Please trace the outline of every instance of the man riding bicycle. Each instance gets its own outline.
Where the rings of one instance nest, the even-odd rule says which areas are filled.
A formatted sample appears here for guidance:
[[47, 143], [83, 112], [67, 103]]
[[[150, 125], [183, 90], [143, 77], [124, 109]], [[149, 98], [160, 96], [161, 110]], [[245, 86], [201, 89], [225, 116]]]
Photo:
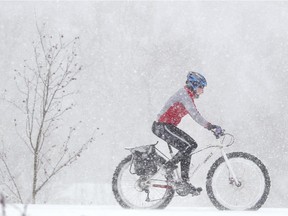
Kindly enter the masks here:
[[203, 188], [195, 188], [189, 181], [189, 170], [191, 159], [191, 152], [197, 148], [197, 144], [193, 138], [192, 138], [186, 133], [177, 127], [183, 117], [188, 114], [200, 125], [209, 130], [213, 130], [216, 136], [221, 134], [223, 131], [221, 127], [213, 124], [204, 119], [198, 111], [194, 102], [204, 91], [204, 87], [207, 87], [207, 82], [204, 76], [196, 72], [189, 72], [187, 76], [186, 85], [175, 93], [166, 103], [158, 115], [157, 121], [154, 121], [152, 128], [153, 133], [178, 150], [177, 154], [164, 164], [164, 168], [169, 176], [177, 167], [176, 164], [180, 162], [181, 168], [181, 176], [183, 183], [187, 185], [191, 193], [195, 195], [195, 191], [200, 192]]

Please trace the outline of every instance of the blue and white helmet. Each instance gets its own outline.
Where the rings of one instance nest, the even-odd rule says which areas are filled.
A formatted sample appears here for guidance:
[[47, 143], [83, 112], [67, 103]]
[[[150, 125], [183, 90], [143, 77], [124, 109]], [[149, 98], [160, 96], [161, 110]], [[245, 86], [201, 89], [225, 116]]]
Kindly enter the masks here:
[[198, 87], [203, 88], [207, 86], [207, 82], [204, 76], [196, 72], [191, 72], [193, 71], [189, 72], [188, 71], [187, 77], [186, 84], [191, 90], [196, 91], [196, 90]]

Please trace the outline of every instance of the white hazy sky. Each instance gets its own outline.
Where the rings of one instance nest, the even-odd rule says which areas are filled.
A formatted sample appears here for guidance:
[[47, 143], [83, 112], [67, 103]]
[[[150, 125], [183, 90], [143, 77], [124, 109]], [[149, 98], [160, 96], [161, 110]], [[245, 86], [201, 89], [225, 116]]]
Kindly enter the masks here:
[[[287, 111], [288, 101], [287, 97], [288, 83], [287, 73], [288, 35], [288, 2], [230, 2], [226, 1], [200, 2], [64, 2], [8, 2], [0, 2], [0, 75], [0, 91], [7, 89], [12, 96], [19, 100], [14, 80], [14, 69], [20, 69], [24, 59], [33, 59], [31, 41], [36, 38], [35, 17], [39, 23], [46, 22], [53, 34], [61, 33], [68, 37], [80, 36], [80, 57], [85, 69], [78, 79], [75, 88], [81, 93], [70, 99], [77, 103], [77, 107], [65, 117], [62, 125], [63, 131], [72, 124], [80, 120], [84, 122], [73, 142], [78, 143], [84, 140], [96, 130], [96, 141], [76, 164], [60, 174], [42, 195], [41, 199], [49, 202], [115, 204], [110, 188], [111, 177], [116, 166], [127, 153], [122, 149], [126, 146], [134, 146], [152, 143], [158, 140], [150, 130], [153, 121], [169, 96], [184, 85], [186, 73], [190, 70], [198, 71], [206, 76], [208, 83], [205, 93], [196, 103], [200, 112], [207, 120], [220, 125], [236, 136], [236, 144], [230, 151], [245, 151], [256, 155], [267, 165], [272, 179], [271, 193], [266, 205], [270, 207], [288, 207], [288, 190], [284, 183], [288, 179], [287, 166], [288, 139], [286, 135], [288, 118]], [[5, 145], [10, 147], [13, 156], [23, 156], [20, 142], [13, 129], [13, 120], [17, 114], [8, 104], [1, 102], [0, 109], [3, 115], [0, 121], [0, 135]], [[193, 137], [201, 147], [213, 141], [214, 137], [187, 117], [179, 126]], [[210, 205], [205, 196], [197, 201], [190, 201], [189, 205]], [[50, 138], [56, 143], [62, 137], [60, 133]], [[19, 174], [23, 167], [16, 165]], [[29, 174], [29, 165], [25, 165], [25, 169]], [[11, 163], [19, 163], [11, 158]], [[205, 185], [203, 177], [201, 184]]]

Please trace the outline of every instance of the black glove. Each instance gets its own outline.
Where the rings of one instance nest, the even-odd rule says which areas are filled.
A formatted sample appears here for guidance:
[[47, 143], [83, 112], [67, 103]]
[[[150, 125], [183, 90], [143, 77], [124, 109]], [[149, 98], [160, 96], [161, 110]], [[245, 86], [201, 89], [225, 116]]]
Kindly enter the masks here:
[[207, 123], [209, 124], [205, 127], [209, 130], [211, 130], [216, 128], [217, 126], [218, 125], [214, 125], [210, 123]]
[[206, 128], [209, 130], [211, 130], [217, 139], [221, 137], [220, 136], [224, 135], [224, 131], [226, 131], [220, 127], [221, 126], [210, 124], [212, 123], [209, 123]]

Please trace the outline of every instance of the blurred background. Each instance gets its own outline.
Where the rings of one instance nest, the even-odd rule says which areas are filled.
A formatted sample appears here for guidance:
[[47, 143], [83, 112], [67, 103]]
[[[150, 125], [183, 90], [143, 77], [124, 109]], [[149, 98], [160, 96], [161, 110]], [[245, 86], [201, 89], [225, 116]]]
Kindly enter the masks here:
[[[209, 83], [204, 93], [196, 102], [199, 112], [210, 122], [220, 125], [235, 136], [237, 143], [228, 151], [241, 151], [253, 154], [260, 158], [268, 168], [272, 181], [271, 192], [265, 207], [288, 207], [287, 139], [286, 134], [288, 118], [287, 110], [288, 70], [288, 2], [228, 2], [224, 1], [193, 2], [81, 2], [56, 1], [50, 2], [15, 2], [0, 2], [0, 91], [6, 90], [15, 98], [19, 97], [14, 79], [15, 74], [14, 69], [21, 69], [24, 59], [33, 59], [32, 39], [37, 37], [36, 21], [48, 25], [51, 35], [60, 33], [68, 37], [80, 36], [80, 58], [84, 69], [73, 88], [80, 92], [71, 99], [77, 106], [66, 115], [61, 126], [63, 130], [78, 121], [83, 122], [73, 139], [75, 144], [82, 142], [95, 132], [95, 141], [77, 162], [57, 175], [39, 196], [42, 203], [116, 205], [111, 188], [111, 180], [115, 167], [128, 153], [123, 147], [155, 143], [158, 139], [151, 131], [152, 123], [168, 98], [176, 91], [184, 85], [187, 72], [191, 70], [202, 73]], [[13, 119], [18, 115], [10, 104], [1, 101], [0, 136], [2, 143], [10, 153], [10, 158], [18, 179], [23, 182], [30, 177], [31, 165], [27, 162], [29, 155], [15, 132]], [[196, 140], [201, 148], [214, 141], [213, 135], [198, 125], [190, 118], [186, 117], [179, 126]], [[171, 204], [177, 206], [211, 206], [208, 197], [204, 194], [196, 198], [175, 198]], [[205, 187], [205, 178], [209, 165], [193, 180], [197, 186]], [[56, 143], [62, 136], [61, 131], [51, 137], [51, 141]], [[165, 147], [164, 143], [160, 142], [159, 147]], [[195, 157], [193, 163], [200, 159]]]

